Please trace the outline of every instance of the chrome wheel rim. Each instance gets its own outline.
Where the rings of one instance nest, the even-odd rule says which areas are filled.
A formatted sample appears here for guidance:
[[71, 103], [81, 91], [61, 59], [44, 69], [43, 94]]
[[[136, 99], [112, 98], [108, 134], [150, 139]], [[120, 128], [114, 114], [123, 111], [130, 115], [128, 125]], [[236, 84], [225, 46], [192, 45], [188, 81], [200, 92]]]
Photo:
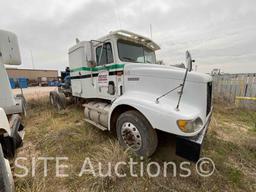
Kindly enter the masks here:
[[133, 124], [129, 122], [125, 122], [122, 126], [121, 128], [121, 132], [122, 138], [124, 142], [128, 147], [133, 149], [135, 151], [139, 150], [141, 147], [142, 146], [142, 142], [141, 135], [139, 131], [134, 124]]

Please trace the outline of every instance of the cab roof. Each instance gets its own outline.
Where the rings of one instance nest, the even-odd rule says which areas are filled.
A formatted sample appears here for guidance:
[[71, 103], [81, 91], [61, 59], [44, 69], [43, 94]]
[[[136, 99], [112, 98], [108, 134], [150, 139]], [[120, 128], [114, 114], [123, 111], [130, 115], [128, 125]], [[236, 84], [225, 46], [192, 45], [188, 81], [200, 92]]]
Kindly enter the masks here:
[[142, 44], [150, 49], [155, 51], [160, 49], [159, 45], [158, 45], [150, 39], [141, 35], [131, 32], [124, 30], [118, 30], [116, 31], [111, 31], [107, 36], [100, 38], [101, 40], [111, 38], [113, 36], [118, 37], [116, 38], [123, 39], [129, 41], [131, 41], [137, 43]]

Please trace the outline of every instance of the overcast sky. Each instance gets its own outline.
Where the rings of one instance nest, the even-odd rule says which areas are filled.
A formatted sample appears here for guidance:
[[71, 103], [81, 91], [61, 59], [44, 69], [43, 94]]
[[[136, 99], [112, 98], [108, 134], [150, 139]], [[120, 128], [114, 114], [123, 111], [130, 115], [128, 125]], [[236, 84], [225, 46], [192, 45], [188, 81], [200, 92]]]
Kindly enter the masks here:
[[76, 36], [81, 40], [89, 40], [98, 38], [114, 30], [121, 29], [129, 30], [150, 37], [150, 23], [152, 26], [153, 36], [153, 40], [160, 45], [161, 49], [157, 55], [159, 59], [163, 60], [167, 64], [175, 64], [184, 62], [185, 51], [190, 50], [198, 66], [198, 70], [204, 72], [209, 72], [213, 68], [220, 68], [226, 72], [256, 72], [256, 0], [155, 0], [151, 1], [145, 0], [78, 0], [74, 1], [68, 0], [45, 0], [41, 1], [37, 0], [11, 0], [8, 1], [0, 0], [0, 29], [9, 30], [16, 33], [18, 35], [22, 57], [22, 68], [32, 68], [31, 52], [33, 56], [35, 68], [46, 69], [64, 69], [68, 64], [68, 57], [67, 52], [68, 48], [74, 44]]

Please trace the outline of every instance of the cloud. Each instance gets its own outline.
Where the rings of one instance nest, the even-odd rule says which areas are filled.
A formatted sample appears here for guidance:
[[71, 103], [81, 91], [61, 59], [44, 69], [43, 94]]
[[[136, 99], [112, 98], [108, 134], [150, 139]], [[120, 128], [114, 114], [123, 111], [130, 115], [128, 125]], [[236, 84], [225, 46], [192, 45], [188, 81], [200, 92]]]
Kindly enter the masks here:
[[146, 0], [127, 1], [121, 0], [112, 0], [108, 1], [102, 0], [79, 0], [75, 1], [61, 0], [44, 0], [46, 1], [33, 0], [21, 1], [15, 0], [13, 1], [0, 1], [0, 8], [1, 14], [0, 25], [2, 29], [14, 31], [18, 36], [23, 60], [22, 68], [31, 68], [31, 52], [32, 54], [36, 68], [64, 69], [68, 64], [68, 58], [67, 51], [69, 47], [73, 45], [76, 37], [82, 40], [86, 40], [95, 39], [107, 34], [110, 31], [122, 28], [139, 33], [145, 36], [150, 36], [149, 31], [149, 25], [151, 24], [153, 28], [153, 40], [159, 44], [162, 49], [157, 54], [159, 58], [164, 60], [168, 64], [176, 64], [184, 61], [184, 54], [186, 50], [190, 50], [195, 59], [200, 71], [207, 72], [215, 67], [219, 67], [227, 72], [256, 71], [254, 64], [256, 53], [255, 44], [256, 42], [254, 18], [256, 18], [256, 2], [253, 0], [224, 0], [220, 1], [208, 0], [179, 0], [181, 1], [167, 0], [152, 1]]

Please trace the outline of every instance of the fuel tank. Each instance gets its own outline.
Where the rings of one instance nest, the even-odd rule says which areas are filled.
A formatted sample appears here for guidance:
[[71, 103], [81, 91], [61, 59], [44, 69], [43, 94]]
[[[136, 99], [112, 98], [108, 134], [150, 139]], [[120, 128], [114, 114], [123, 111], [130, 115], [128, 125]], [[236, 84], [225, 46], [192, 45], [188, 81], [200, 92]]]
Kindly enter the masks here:
[[85, 108], [84, 110], [85, 118], [90, 120], [107, 128], [108, 126], [108, 116], [111, 104], [104, 102], [100, 102], [92, 101], [88, 103], [83, 105]]

